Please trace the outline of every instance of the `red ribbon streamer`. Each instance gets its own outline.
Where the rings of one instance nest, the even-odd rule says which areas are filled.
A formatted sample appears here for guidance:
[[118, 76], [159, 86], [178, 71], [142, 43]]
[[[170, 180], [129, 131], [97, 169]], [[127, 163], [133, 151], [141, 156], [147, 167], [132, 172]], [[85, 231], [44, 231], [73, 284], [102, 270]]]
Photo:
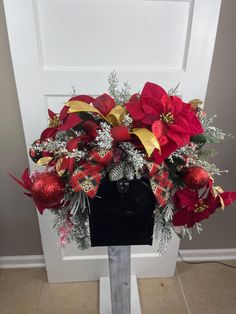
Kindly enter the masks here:
[[103, 168], [107, 166], [113, 157], [113, 150], [105, 150], [96, 151], [94, 148], [90, 153], [88, 160], [90, 161], [85, 163], [78, 168], [71, 177], [70, 182], [71, 187], [75, 192], [83, 191], [91, 198], [95, 197], [101, 181], [101, 173]]
[[170, 196], [171, 191], [173, 188], [173, 184], [169, 177], [169, 173], [167, 167], [162, 165], [162, 166], [158, 164], [151, 162], [150, 161], [147, 165], [148, 172], [149, 174], [151, 187], [156, 198], [157, 202], [161, 207], [165, 207]]

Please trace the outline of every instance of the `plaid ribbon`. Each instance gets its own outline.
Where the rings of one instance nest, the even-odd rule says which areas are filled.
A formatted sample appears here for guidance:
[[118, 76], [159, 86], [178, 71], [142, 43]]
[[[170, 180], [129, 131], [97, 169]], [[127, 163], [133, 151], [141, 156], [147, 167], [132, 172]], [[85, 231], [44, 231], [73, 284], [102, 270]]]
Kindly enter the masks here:
[[73, 174], [70, 180], [70, 184], [73, 190], [77, 192], [84, 191], [90, 198], [94, 198], [96, 196], [97, 192], [101, 179], [101, 173], [104, 167], [107, 166], [113, 157], [113, 151], [104, 149], [97, 151], [94, 148], [89, 154], [88, 158], [88, 162], [85, 163], [78, 168]]
[[151, 187], [158, 203], [163, 208], [166, 204], [168, 199], [169, 199], [171, 191], [173, 188], [173, 184], [169, 177], [169, 173], [167, 168], [165, 165], [161, 165], [154, 163], [150, 162], [147, 164], [148, 172], [149, 174]]

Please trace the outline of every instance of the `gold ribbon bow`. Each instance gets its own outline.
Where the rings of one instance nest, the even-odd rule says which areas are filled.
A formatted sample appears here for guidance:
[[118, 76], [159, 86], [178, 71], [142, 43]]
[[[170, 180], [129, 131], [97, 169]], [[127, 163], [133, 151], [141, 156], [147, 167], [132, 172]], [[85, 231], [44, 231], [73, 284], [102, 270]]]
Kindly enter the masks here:
[[[96, 113], [98, 114], [111, 125], [113, 126], [117, 126], [122, 125], [122, 122], [125, 114], [127, 113], [125, 108], [121, 105], [117, 105], [109, 112], [107, 116], [104, 116], [98, 109], [87, 103], [82, 101], [77, 101], [73, 100], [75, 101], [69, 101], [65, 104], [69, 107], [69, 109], [68, 113], [83, 112], [87, 112]], [[133, 128], [129, 133], [137, 136], [146, 150], [148, 157], [150, 157], [156, 147], [160, 152], [160, 145], [157, 139], [153, 133], [149, 130], [145, 128]]]

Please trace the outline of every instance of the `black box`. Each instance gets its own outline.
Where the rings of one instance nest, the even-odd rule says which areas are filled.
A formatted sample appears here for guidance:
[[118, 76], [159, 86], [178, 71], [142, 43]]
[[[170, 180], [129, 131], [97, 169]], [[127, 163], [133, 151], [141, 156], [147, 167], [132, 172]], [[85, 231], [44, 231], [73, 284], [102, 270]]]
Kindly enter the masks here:
[[122, 189], [118, 186], [120, 182], [112, 182], [105, 178], [100, 185], [97, 195], [91, 202], [90, 224], [91, 246], [108, 246], [131, 245], [152, 245], [152, 240], [154, 220], [154, 216], [153, 212], [155, 207], [155, 198], [147, 180], [136, 180], [123, 182], [128, 189], [125, 193]]

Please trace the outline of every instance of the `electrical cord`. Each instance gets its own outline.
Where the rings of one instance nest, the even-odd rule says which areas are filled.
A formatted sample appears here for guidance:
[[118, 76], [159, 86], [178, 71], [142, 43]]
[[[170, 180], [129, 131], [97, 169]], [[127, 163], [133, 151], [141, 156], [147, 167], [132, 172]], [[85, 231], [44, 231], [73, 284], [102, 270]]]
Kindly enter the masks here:
[[207, 261], [193, 262], [189, 262], [184, 259], [181, 254], [179, 250], [178, 253], [178, 254], [183, 262], [187, 264], [193, 265], [200, 264], [219, 264], [224, 266], [227, 267], [234, 269], [236, 269], [236, 266], [231, 265], [218, 261]]

